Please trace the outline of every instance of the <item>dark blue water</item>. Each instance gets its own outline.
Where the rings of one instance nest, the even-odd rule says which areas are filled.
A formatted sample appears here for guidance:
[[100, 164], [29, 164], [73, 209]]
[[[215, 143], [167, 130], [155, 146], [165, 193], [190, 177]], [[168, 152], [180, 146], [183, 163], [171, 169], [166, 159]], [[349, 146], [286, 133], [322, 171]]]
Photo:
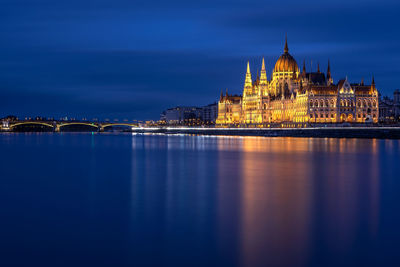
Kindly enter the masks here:
[[400, 266], [400, 141], [390, 140], [279, 138], [175, 136], [116, 134], [21, 134], [0, 134], [0, 266]]

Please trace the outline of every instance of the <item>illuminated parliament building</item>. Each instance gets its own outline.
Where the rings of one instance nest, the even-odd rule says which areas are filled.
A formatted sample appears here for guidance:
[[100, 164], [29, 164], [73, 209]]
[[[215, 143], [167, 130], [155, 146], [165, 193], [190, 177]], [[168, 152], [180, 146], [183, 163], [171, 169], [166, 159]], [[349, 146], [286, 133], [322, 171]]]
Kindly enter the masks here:
[[363, 81], [357, 84], [350, 83], [346, 78], [335, 83], [331, 73], [329, 61], [326, 74], [320, 71], [319, 66], [317, 72], [307, 72], [304, 64], [301, 73], [296, 61], [289, 52], [286, 39], [283, 53], [277, 61], [273, 70], [271, 79], [267, 78], [264, 59], [263, 59], [260, 73], [253, 82], [248, 62], [242, 96], [225, 94], [221, 93], [218, 105], [218, 116], [215, 124], [222, 126], [229, 126], [252, 125], [256, 127], [269, 127], [275, 124], [282, 124], [297, 127], [302, 127], [308, 124], [317, 123], [339, 123], [343, 122], [356, 123], [377, 123], [379, 115], [378, 100], [378, 92], [375, 86], [374, 77], [370, 85], [366, 85]]

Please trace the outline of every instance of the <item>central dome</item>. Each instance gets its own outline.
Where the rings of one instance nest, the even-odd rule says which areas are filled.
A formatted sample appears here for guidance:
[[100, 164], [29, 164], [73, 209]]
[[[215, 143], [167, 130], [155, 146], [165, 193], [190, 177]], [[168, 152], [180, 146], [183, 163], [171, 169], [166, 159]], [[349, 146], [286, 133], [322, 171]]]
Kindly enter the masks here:
[[274, 68], [274, 72], [299, 72], [299, 69], [296, 60], [290, 55], [288, 51], [289, 51], [287, 43], [287, 39], [285, 42], [285, 44], [284, 53], [280, 56], [276, 63]]

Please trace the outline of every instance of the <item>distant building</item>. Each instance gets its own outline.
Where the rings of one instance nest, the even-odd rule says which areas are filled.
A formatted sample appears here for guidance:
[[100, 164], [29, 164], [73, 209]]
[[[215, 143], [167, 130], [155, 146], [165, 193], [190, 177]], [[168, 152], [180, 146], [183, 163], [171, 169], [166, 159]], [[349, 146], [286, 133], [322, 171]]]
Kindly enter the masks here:
[[234, 96], [227, 94], [221, 94], [218, 105], [218, 117], [216, 121], [216, 125], [224, 127], [234, 124], [258, 127], [267, 127], [272, 123], [286, 123], [292, 125], [303, 125], [307, 123], [326, 123], [355, 122], [359, 123], [370, 122], [378, 122], [379, 113], [378, 104], [378, 92], [373, 77], [370, 86], [362, 82], [358, 83], [350, 83], [347, 78], [334, 83], [329, 62], [326, 74], [320, 71], [319, 64], [316, 72], [306, 72], [305, 62], [301, 72], [294, 57], [290, 53], [286, 40], [283, 54], [278, 58], [272, 73], [272, 77], [268, 80], [264, 59], [262, 61], [261, 70], [253, 81], [248, 62], [242, 96]]
[[203, 107], [185, 106], [179, 106], [167, 109], [160, 114], [160, 122], [165, 123], [169, 125], [187, 125], [191, 126], [202, 125], [207, 125], [214, 124], [217, 117], [217, 104], [215, 103]]
[[379, 121], [385, 123], [391, 123], [400, 121], [400, 90], [395, 90], [393, 94], [393, 99], [390, 98], [386, 96], [382, 97], [384, 98], [379, 97]]
[[0, 121], [5, 121], [9, 122], [18, 121], [18, 117], [17, 117], [13, 115], [9, 115], [5, 117], [0, 119]]
[[200, 123], [202, 114], [202, 109], [198, 107], [196, 107], [188, 106], [190, 107], [182, 106], [172, 108], [168, 109], [161, 113], [160, 120], [164, 121], [168, 124], [173, 125], [195, 125], [199, 123]]
[[208, 124], [215, 124], [218, 112], [218, 108], [217, 103], [213, 103], [206, 106], [202, 107], [202, 119], [203, 123]]
[[398, 89], [394, 91], [394, 104], [399, 105], [400, 105], [400, 90]]

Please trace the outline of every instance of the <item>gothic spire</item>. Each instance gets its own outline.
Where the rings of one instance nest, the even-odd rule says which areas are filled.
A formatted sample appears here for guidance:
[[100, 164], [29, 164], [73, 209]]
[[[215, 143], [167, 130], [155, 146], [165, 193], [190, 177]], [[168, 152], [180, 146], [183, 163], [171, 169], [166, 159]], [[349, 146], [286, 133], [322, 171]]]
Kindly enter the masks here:
[[374, 76], [372, 76], [371, 89], [375, 89], [376, 88], [375, 85]]
[[259, 71], [257, 70], [256, 82], [257, 81], [261, 80], [260, 79]]
[[320, 73], [320, 70], [319, 63], [318, 61], [317, 68], [317, 72]]
[[252, 81], [250, 69], [249, 62], [248, 60], [247, 65], [247, 70], [245, 80], [245, 87], [249, 87], [247, 86], [251, 87], [252, 85]]
[[305, 59], [303, 62], [303, 73], [306, 73], [306, 68]]
[[266, 85], [267, 83], [267, 77], [265, 67], [265, 62], [263, 57], [262, 61], [262, 65], [260, 75], [260, 84], [262, 85]]
[[328, 81], [332, 81], [332, 79], [330, 67], [330, 61], [328, 60], [327, 75], [327, 77]]
[[374, 78], [374, 76], [372, 76], [371, 89], [372, 91], [376, 90]]
[[265, 63], [264, 58], [263, 56], [262, 62], [262, 66], [261, 71], [265, 71]]

